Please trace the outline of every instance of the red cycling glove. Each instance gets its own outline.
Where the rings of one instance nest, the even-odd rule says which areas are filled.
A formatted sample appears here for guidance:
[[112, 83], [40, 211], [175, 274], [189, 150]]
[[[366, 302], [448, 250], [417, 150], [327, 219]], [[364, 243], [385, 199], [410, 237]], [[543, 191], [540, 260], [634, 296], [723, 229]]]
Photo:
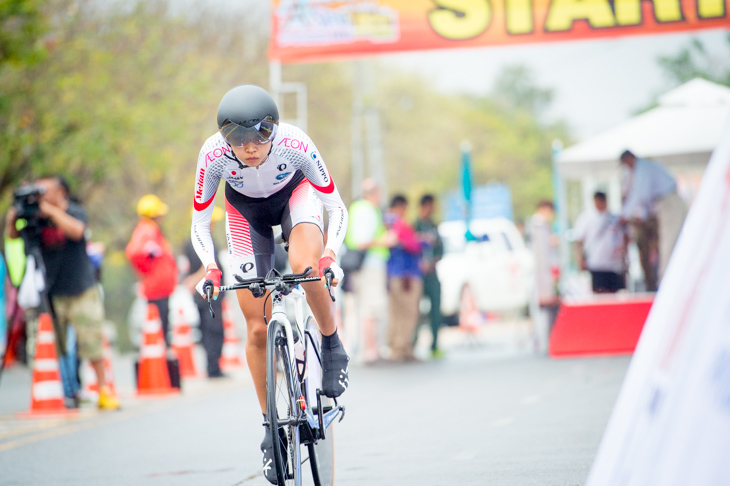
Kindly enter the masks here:
[[321, 277], [325, 275], [323, 273], [325, 269], [330, 268], [335, 261], [332, 257], [328, 256], [323, 256], [319, 261], [319, 276]]
[[205, 281], [210, 280], [213, 284], [214, 288], [222, 286], [221, 285], [222, 271], [217, 268], [212, 268], [207, 271], [205, 277]]

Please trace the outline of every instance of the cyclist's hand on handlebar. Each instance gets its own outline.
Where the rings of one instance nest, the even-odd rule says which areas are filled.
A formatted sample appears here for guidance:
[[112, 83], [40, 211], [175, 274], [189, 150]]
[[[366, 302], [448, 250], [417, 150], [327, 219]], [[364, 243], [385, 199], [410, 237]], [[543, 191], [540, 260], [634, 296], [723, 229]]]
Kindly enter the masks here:
[[222, 272], [217, 267], [209, 267], [205, 276], [198, 284], [196, 288], [202, 297], [203, 296], [206, 300], [209, 296], [216, 300], [219, 293], [219, 289], [221, 285]]
[[323, 282], [326, 285], [325, 271], [329, 270], [332, 274], [332, 285], [336, 287], [340, 280], [344, 277], [344, 273], [342, 269], [335, 262], [334, 258], [326, 253], [319, 261], [319, 274]]

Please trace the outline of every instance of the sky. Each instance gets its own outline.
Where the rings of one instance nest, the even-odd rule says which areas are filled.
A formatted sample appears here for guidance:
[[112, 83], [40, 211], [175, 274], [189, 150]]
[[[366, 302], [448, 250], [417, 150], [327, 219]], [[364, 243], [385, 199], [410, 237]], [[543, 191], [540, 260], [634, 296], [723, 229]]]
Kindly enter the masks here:
[[537, 86], [553, 89], [554, 97], [548, 116], [553, 119], [562, 119], [567, 122], [576, 141], [584, 140], [629, 119], [635, 111], [648, 105], [656, 96], [674, 87], [657, 63], [657, 57], [676, 54], [694, 38], [701, 40], [711, 55], [730, 66], [730, 50], [726, 38], [728, 31], [723, 28], [685, 33], [638, 36], [613, 39], [566, 42], [545, 44], [446, 50], [392, 54], [382, 57], [386, 63], [394, 63], [401, 68], [424, 74], [444, 91], [486, 94], [490, 90], [497, 76], [505, 66], [519, 64], [527, 66], [534, 73]]

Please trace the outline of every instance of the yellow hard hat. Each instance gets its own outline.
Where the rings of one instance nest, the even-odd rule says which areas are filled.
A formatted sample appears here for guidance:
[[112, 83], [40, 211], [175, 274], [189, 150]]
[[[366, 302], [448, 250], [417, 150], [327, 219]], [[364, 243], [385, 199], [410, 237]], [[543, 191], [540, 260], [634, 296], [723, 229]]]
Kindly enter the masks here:
[[169, 210], [168, 206], [160, 200], [157, 196], [150, 194], [141, 197], [137, 206], [137, 211], [138, 215], [150, 218], [166, 215]]
[[[225, 214], [224, 210], [221, 208], [217, 206], [215, 206], [212, 213], [211, 220], [212, 222], [216, 222], [222, 220]], [[192, 211], [191, 209], [191, 217], [194, 212], [194, 208]]]

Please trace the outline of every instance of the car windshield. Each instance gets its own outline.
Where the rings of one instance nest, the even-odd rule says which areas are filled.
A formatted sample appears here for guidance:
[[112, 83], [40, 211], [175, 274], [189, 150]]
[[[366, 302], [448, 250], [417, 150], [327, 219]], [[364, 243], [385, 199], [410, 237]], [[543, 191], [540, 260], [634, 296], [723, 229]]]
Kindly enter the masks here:
[[[518, 232], [508, 227], [497, 226], [490, 223], [485, 225], [485, 221], [475, 220], [470, 226], [477, 243], [485, 248], [488, 247], [491, 252], [504, 252], [511, 253], [523, 249], [524, 245]], [[467, 243], [465, 236], [465, 225], [461, 222], [452, 222], [442, 223], [439, 231], [443, 241], [445, 254], [452, 253], [461, 253], [465, 251]]]

